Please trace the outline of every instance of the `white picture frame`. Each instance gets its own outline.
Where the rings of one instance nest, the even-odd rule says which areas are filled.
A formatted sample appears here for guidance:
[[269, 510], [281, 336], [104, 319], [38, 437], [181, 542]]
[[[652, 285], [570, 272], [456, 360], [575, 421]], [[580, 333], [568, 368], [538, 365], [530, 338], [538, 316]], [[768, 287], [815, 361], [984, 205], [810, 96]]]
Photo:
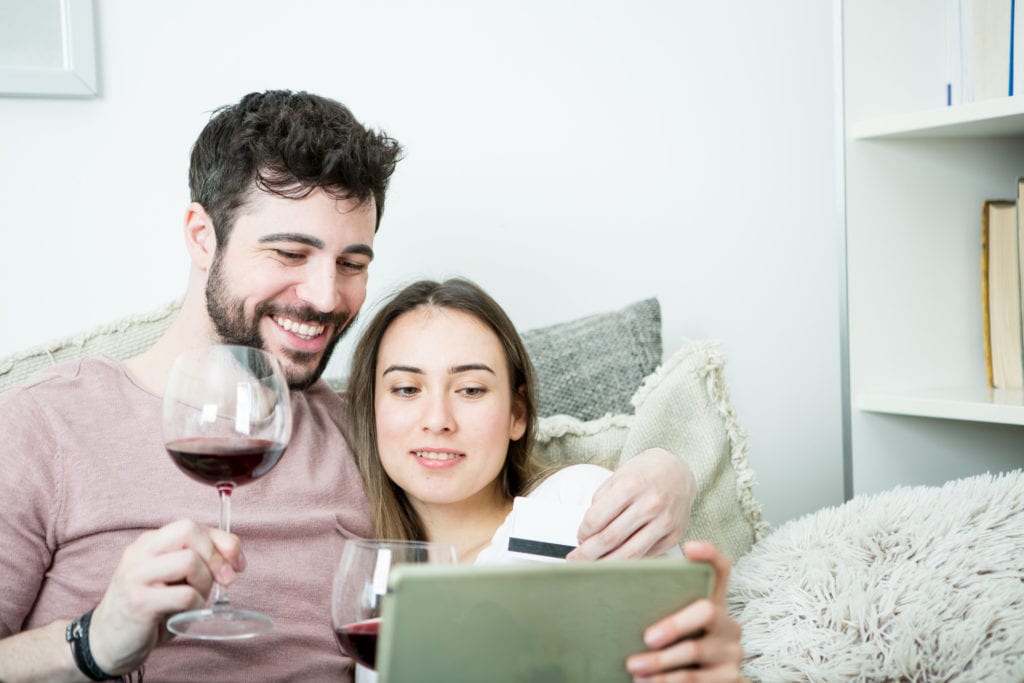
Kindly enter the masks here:
[[20, 0], [0, 0], [0, 11], [15, 16], [19, 12], [38, 11], [59, 17], [59, 21], [49, 22], [43, 27], [32, 25], [32, 32], [43, 31], [47, 35], [29, 37], [35, 45], [50, 46], [37, 55], [33, 53], [31, 57], [38, 57], [38, 64], [21, 58], [17, 64], [0, 64], [0, 96], [57, 97], [94, 97], [98, 95], [93, 6], [93, 0], [31, 0], [31, 6]]

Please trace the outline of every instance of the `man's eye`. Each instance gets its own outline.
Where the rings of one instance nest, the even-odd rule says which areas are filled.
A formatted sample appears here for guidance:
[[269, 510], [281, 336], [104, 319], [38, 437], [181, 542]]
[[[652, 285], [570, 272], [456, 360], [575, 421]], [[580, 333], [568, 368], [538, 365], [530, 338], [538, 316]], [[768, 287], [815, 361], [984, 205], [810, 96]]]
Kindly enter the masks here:
[[367, 268], [366, 264], [353, 261], [341, 260], [343, 261], [339, 261], [339, 268], [345, 271], [358, 273], [359, 272], [363, 272]]
[[275, 253], [282, 258], [286, 260], [299, 260], [303, 258], [302, 254], [285, 250], [275, 249]]

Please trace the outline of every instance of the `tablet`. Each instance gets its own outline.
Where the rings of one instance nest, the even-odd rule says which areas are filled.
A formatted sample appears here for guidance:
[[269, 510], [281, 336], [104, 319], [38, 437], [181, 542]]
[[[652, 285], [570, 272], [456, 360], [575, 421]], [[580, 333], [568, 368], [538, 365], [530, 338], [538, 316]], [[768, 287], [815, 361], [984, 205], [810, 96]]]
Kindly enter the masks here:
[[511, 681], [631, 681], [624, 664], [627, 656], [647, 649], [642, 640], [643, 630], [659, 619], [712, 592], [713, 571], [710, 565], [681, 559], [653, 558], [639, 560], [476, 566], [398, 565], [391, 572], [388, 595], [383, 602], [377, 661], [381, 682], [440, 681]]

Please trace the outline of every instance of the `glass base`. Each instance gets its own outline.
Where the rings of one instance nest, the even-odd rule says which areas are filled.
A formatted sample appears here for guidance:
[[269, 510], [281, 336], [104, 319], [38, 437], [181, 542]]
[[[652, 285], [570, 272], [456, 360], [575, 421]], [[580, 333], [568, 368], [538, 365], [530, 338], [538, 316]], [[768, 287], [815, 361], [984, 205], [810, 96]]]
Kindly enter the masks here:
[[178, 636], [209, 640], [230, 640], [252, 638], [268, 632], [274, 627], [272, 618], [259, 612], [236, 609], [232, 607], [217, 607], [183, 612], [172, 616], [167, 622], [167, 629]]

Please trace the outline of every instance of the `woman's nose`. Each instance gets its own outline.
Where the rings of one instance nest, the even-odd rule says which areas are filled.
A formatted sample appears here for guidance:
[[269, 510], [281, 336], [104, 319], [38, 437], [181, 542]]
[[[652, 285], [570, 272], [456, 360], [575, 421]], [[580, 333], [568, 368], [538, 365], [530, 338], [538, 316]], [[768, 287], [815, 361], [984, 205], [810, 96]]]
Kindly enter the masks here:
[[455, 428], [455, 423], [450, 404], [446, 397], [442, 396], [436, 396], [428, 399], [424, 416], [423, 417], [423, 430], [433, 432], [452, 432]]

